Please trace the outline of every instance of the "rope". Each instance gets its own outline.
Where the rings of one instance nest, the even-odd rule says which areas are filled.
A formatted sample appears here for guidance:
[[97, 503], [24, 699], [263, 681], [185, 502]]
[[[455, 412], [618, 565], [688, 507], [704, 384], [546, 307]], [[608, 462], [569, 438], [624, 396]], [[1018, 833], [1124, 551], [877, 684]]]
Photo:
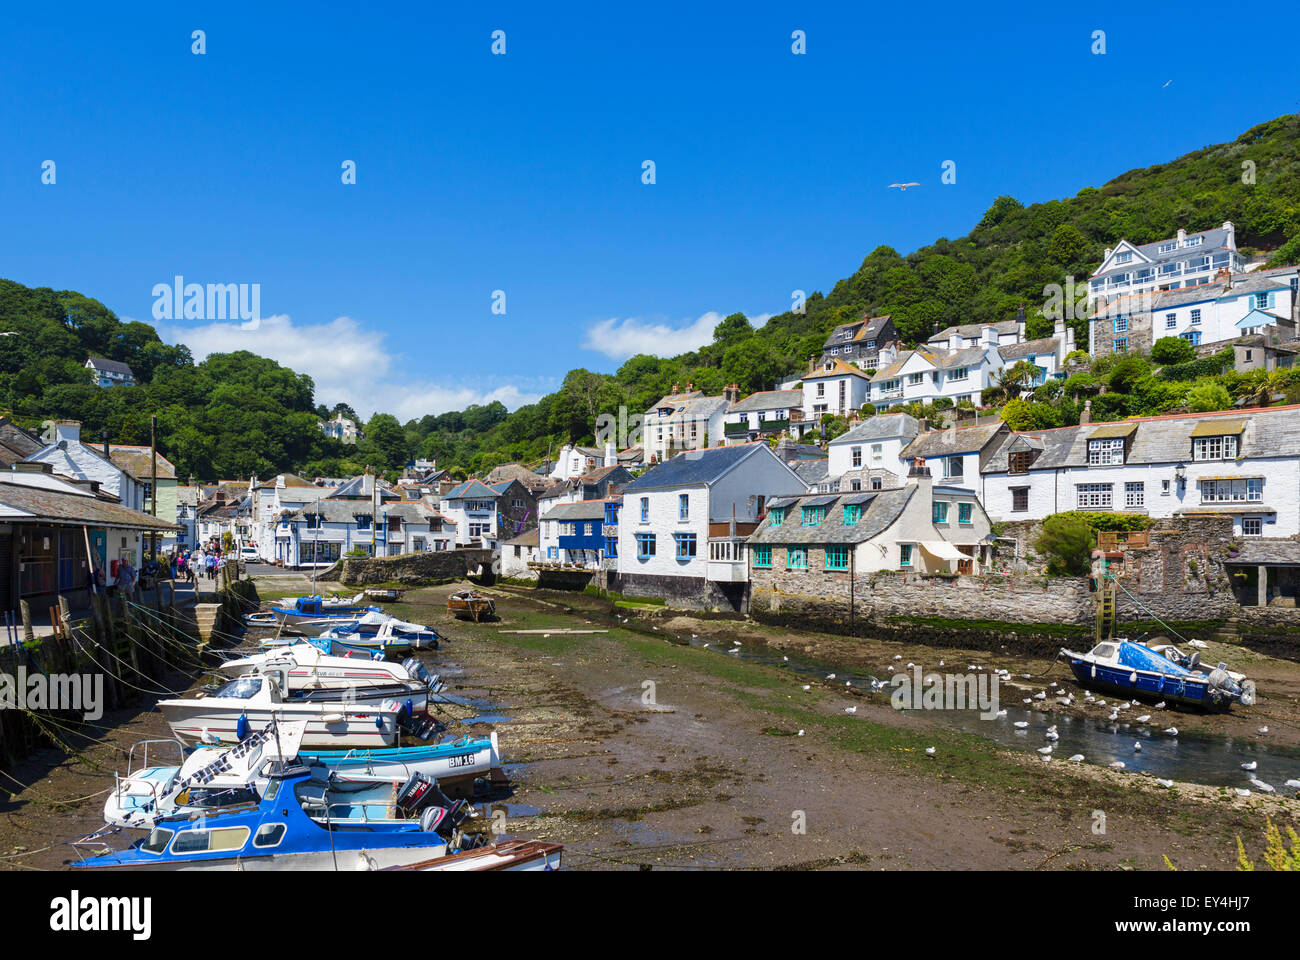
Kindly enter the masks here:
[[1155, 616], [1153, 612], [1148, 607], [1135, 597], [1120, 583], [1116, 577], [1111, 575], [1106, 578], [1111, 580], [1125, 595], [1150, 616], [1155, 621], [1184, 643], [1188, 640], [1170, 626]]

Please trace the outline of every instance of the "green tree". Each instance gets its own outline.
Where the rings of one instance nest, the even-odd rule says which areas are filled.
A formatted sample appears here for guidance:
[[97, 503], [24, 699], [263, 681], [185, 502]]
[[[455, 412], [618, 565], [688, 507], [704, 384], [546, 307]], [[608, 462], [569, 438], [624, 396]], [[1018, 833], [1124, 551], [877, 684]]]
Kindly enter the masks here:
[[1151, 351], [1151, 361], [1160, 365], [1178, 364], [1193, 360], [1196, 355], [1195, 347], [1188, 341], [1180, 337], [1170, 337], [1166, 336], [1157, 340]]
[[1096, 539], [1090, 526], [1083, 520], [1055, 513], [1044, 519], [1039, 535], [1034, 542], [1034, 548], [1042, 556], [1047, 558], [1046, 573], [1052, 576], [1084, 576], [1090, 571], [1091, 553]]

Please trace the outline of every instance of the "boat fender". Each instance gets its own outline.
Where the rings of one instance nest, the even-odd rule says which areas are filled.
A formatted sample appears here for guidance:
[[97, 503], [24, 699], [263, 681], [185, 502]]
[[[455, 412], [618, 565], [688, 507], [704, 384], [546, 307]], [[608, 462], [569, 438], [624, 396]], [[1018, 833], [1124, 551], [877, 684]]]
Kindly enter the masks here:
[[343, 713], [332, 713], [328, 714], [324, 714], [321, 719], [325, 724], [330, 724], [343, 722], [345, 718]]
[[249, 735], [249, 722], [246, 715], [242, 712], [237, 720], [235, 733], [237, 740], [242, 741]]
[[409, 698], [404, 701], [403, 708], [403, 715], [408, 716], [414, 716], [413, 700]]
[[377, 728], [382, 730], [384, 726], [383, 720], [383, 716], [375, 716], [375, 724]]

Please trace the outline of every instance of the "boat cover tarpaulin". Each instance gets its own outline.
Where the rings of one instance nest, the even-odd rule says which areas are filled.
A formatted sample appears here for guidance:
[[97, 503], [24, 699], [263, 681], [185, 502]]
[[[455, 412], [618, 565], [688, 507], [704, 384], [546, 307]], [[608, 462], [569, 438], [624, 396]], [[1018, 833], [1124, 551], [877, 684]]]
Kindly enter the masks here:
[[1174, 676], [1193, 676], [1192, 672], [1144, 646], [1129, 642], [1123, 642], [1120, 646], [1118, 661], [1121, 665], [1129, 668], [1161, 673]]

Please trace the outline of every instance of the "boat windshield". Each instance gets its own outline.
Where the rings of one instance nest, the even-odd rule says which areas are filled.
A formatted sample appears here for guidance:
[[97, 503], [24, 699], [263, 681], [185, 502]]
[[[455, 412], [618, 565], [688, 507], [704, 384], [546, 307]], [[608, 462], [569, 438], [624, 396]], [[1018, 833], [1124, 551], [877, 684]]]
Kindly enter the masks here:
[[166, 848], [173, 835], [174, 831], [163, 828], [155, 827], [141, 846], [142, 851], [157, 854], [162, 853]]
[[1114, 658], [1116, 651], [1116, 646], [1112, 643], [1100, 643], [1091, 651], [1091, 655], [1098, 658], [1107, 659]]
[[214, 696], [220, 698], [243, 699], [250, 699], [260, 691], [262, 684], [262, 678], [255, 676], [244, 676], [226, 683], [217, 690]]

